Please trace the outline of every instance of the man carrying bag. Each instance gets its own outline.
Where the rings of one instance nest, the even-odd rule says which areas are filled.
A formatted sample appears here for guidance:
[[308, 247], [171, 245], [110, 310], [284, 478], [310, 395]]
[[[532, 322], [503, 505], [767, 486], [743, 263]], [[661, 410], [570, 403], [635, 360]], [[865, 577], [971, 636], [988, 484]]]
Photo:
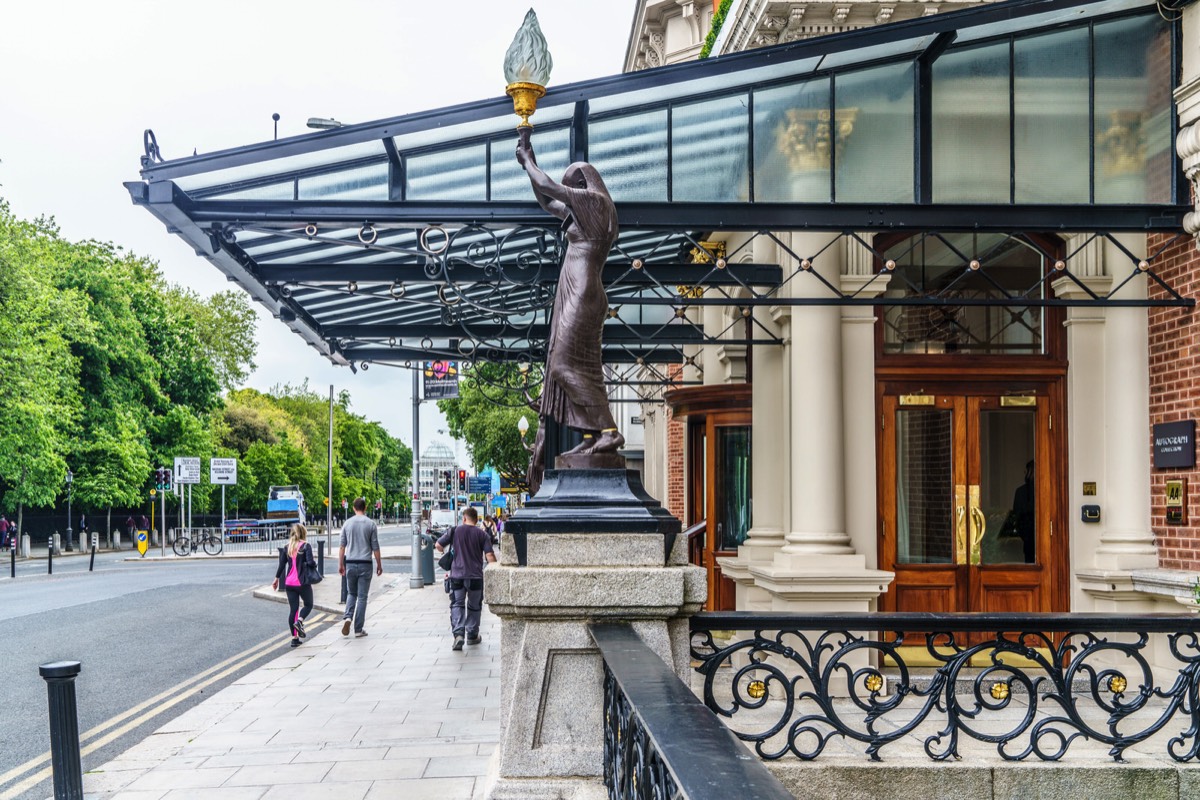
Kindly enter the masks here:
[[[472, 645], [479, 644], [482, 640], [479, 634], [482, 607], [483, 585], [483, 574], [485, 562], [494, 563], [496, 559], [490, 538], [487, 533], [477, 526], [478, 516], [476, 509], [469, 507], [463, 511], [464, 524], [454, 528], [439, 539], [434, 545], [440, 554], [448, 547], [452, 549], [447, 555], [451, 557], [448, 581], [451, 594], [451, 625], [454, 637], [453, 650], [461, 651], [465, 642]], [[438, 563], [443, 564], [445, 556]]]

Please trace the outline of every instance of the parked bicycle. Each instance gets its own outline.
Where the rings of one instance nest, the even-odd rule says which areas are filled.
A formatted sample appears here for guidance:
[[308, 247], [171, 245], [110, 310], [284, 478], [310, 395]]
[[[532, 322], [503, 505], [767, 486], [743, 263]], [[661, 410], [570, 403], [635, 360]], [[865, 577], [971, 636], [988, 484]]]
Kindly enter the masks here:
[[173, 550], [177, 556], [187, 556], [196, 552], [198, 548], [202, 548], [207, 555], [214, 556], [220, 554], [223, 549], [223, 544], [219, 534], [206, 532], [193, 539], [181, 535], [173, 542]]

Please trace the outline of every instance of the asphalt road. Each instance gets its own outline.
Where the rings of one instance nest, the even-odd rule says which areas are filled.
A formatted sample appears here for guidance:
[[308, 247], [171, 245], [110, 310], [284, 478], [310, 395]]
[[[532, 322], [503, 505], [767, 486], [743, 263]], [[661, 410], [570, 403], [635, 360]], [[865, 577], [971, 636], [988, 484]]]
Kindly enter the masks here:
[[[38, 665], [61, 660], [80, 660], [83, 669], [76, 683], [84, 771], [102, 764], [135, 745], [170, 720], [287, 649], [286, 605], [252, 598], [253, 589], [271, 582], [274, 560], [211, 558], [199, 555], [181, 561], [127, 562], [128, 552], [98, 554], [94, 572], [88, 572], [88, 558], [79, 555], [55, 560], [53, 576], [46, 575], [46, 559], [18, 562], [18, 579], [9, 579], [8, 563], [0, 572], [0, 676], [4, 689], [0, 718], [0, 800], [41, 800], [54, 794], [49, 764], [49, 735], [46, 686], [38, 674]], [[407, 572], [409, 562], [385, 561], [385, 572]], [[327, 617], [309, 626], [311, 632], [322, 630], [334, 621]]]

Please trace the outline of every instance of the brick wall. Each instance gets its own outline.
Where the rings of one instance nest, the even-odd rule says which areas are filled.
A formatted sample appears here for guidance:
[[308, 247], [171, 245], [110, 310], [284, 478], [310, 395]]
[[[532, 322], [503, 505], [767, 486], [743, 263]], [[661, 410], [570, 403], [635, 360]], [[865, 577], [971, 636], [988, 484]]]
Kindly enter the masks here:
[[[1200, 318], [1195, 310], [1174, 308], [1149, 308], [1148, 312], [1149, 330], [1150, 424], [1200, 418]], [[1200, 472], [1195, 469], [1151, 469], [1151, 523], [1155, 534], [1160, 566], [1165, 568], [1193, 570], [1200, 569]], [[1200, 255], [1192, 238], [1183, 237], [1152, 260], [1152, 268], [1165, 282], [1186, 297], [1196, 297], [1200, 289]], [[1189, 490], [1186, 525], [1166, 525], [1164, 504], [1165, 480], [1185, 478]], [[1150, 235], [1148, 239], [1148, 252], [1153, 255], [1172, 237], [1164, 235]], [[1151, 298], [1163, 298], [1167, 293], [1151, 280], [1148, 292]], [[1147, 446], [1152, 447], [1152, 438], [1148, 430]]]
[[[684, 420], [676, 418], [668, 406], [666, 410], [667, 428], [666, 434], [667, 474], [667, 494], [664, 503], [668, 511], [679, 519], [686, 522], [686, 491], [685, 482], [686, 424]], [[672, 366], [668, 372], [668, 377], [673, 381], [680, 379], [682, 375], [682, 366]]]

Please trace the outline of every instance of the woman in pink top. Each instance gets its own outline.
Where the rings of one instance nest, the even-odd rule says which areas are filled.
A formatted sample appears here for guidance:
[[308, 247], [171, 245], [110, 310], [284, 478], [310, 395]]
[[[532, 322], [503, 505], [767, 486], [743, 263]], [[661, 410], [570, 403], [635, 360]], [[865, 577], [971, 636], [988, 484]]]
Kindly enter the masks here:
[[279, 563], [272, 589], [279, 590], [281, 581], [286, 591], [289, 604], [289, 627], [292, 637], [291, 646], [296, 648], [307, 635], [302, 621], [309, 615], [313, 606], [313, 591], [310, 577], [317, 572], [317, 566], [313, 556], [311, 546], [306, 542], [307, 532], [303, 524], [293, 524], [290, 530], [290, 538], [287, 547], [279, 549]]

